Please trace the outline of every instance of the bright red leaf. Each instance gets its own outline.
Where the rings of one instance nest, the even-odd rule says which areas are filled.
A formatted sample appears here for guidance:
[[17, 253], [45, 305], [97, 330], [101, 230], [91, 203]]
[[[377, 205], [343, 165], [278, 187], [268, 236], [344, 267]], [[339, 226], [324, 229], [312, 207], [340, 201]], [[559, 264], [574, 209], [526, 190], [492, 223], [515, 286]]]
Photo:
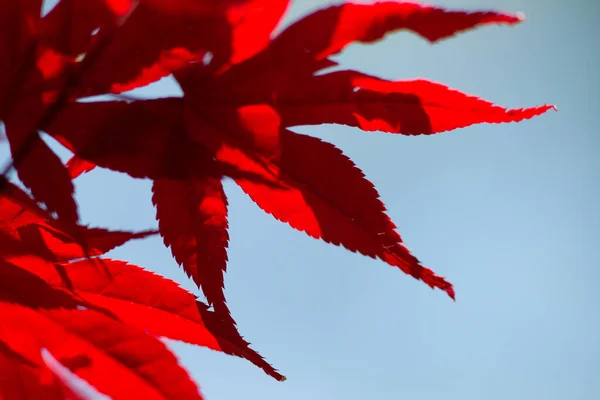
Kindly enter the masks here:
[[443, 132], [480, 123], [499, 123], [516, 122], [539, 115], [555, 107], [545, 106], [522, 109], [507, 109], [474, 96], [470, 96], [437, 83], [424, 80], [398, 81], [389, 81], [352, 71], [340, 71], [317, 76], [306, 82], [298, 82], [295, 86], [281, 93], [276, 105], [284, 126], [310, 125], [327, 123], [342, 124], [357, 127], [365, 131], [379, 131], [409, 135], [428, 134]]
[[[286, 379], [255, 353], [231, 325], [234, 320], [222, 321], [223, 315], [209, 310], [207, 306], [173, 282], [135, 266], [119, 261], [103, 258], [88, 258], [92, 256], [101, 255], [133, 239], [143, 238], [156, 233], [156, 231], [133, 232], [111, 231], [100, 228], [88, 228], [82, 227], [87, 253], [67, 234], [61, 231], [56, 221], [44, 219], [44, 212], [23, 192], [13, 185], [7, 184], [8, 189], [0, 197], [0, 231], [13, 238], [13, 244], [30, 253], [1, 252], [0, 256], [11, 261], [11, 265], [17, 266], [40, 278], [53, 288], [67, 290], [88, 306], [93, 304], [119, 317], [122, 321], [139, 327], [156, 335], [207, 347], [247, 359], [278, 380]], [[200, 210], [219, 210], [219, 203], [211, 205], [210, 199], [207, 195]], [[19, 291], [27, 296], [30, 291], [24, 289]]]
[[115, 399], [131, 398], [132, 393], [147, 399], [201, 399], [198, 390], [187, 374], [178, 364], [176, 359], [160, 341], [141, 330], [124, 324], [96, 311], [58, 308], [52, 309], [36, 309], [11, 301], [0, 301], [3, 319], [0, 329], [0, 341], [9, 351], [5, 356], [22, 371], [27, 373], [28, 380], [21, 383], [28, 387], [17, 391], [14, 383], [4, 381], [0, 390], [7, 388], [3, 395], [14, 394], [18, 398], [36, 391], [40, 384], [47, 385], [48, 371], [41, 356], [45, 348], [67, 368], [105, 394]]
[[236, 330], [231, 328], [230, 323], [222, 320], [221, 315], [209, 310], [208, 307], [175, 283], [143, 269], [120, 261], [105, 258], [62, 263], [49, 263], [39, 258], [27, 257], [18, 257], [10, 261], [16, 265], [41, 279], [56, 290], [68, 290], [86, 307], [101, 310], [129, 325], [138, 327], [154, 335], [168, 338], [206, 347], [247, 359], [278, 380], [285, 379], [243, 340]]
[[[543, 113], [551, 106], [510, 110], [425, 80], [392, 82], [351, 71], [342, 71], [316, 75], [312, 73], [332, 63], [326, 59], [353, 42], [372, 42], [395, 30], [406, 29], [434, 41], [483, 24], [520, 22], [520, 16], [490, 12], [464, 13], [407, 3], [383, 2], [372, 5], [345, 4], [319, 11], [292, 25], [277, 37], [259, 54], [214, 76], [205, 72], [205, 66], [194, 65], [175, 74], [185, 92], [185, 99], [162, 99], [151, 101], [90, 103], [76, 105], [67, 110], [49, 132], [72, 144], [75, 154], [90, 162], [137, 176], [156, 178], [175, 177], [177, 182], [155, 182], [155, 202], [158, 207], [159, 228], [176, 259], [203, 289], [212, 303], [221, 304], [222, 272], [225, 268], [226, 253], [225, 214], [198, 213], [197, 190], [209, 188], [197, 184], [197, 177], [208, 174], [213, 181], [229, 175], [267, 212], [312, 236], [382, 260], [454, 296], [452, 285], [425, 268], [400, 244], [401, 240], [371, 184], [355, 166], [333, 146], [287, 131], [285, 127], [310, 124], [335, 123], [355, 126], [365, 129], [407, 134], [430, 134], [475, 124], [519, 121]], [[210, 299], [211, 286], [219, 289], [219, 300]], [[213, 232], [212, 241], [198, 240], [208, 231]], [[209, 216], [217, 225], [196, 223]], [[321, 32], [315, 26], [328, 27]]]
[[74, 156], [69, 159], [65, 165], [72, 179], [74, 179], [85, 173], [89, 172], [94, 169], [96, 165], [77, 156]]
[[[32, 191], [33, 199], [4, 179], [0, 180], [0, 307], [4, 321], [0, 328], [0, 395], [6, 397], [85, 398], [68, 375], [73, 372], [99, 392], [116, 398], [138, 397], [149, 398], [201, 398], [196, 387], [157, 336], [184, 341], [248, 359], [278, 380], [285, 379], [241, 338], [227, 307], [223, 290], [228, 242], [227, 200], [222, 185], [223, 177], [231, 178], [266, 212], [313, 237], [383, 261], [454, 297], [453, 285], [423, 266], [405, 247], [374, 187], [355, 164], [332, 144], [288, 130], [298, 125], [343, 124], [366, 130], [408, 135], [431, 134], [483, 123], [517, 122], [546, 112], [553, 106], [508, 109], [427, 80], [391, 81], [352, 71], [321, 72], [338, 64], [331, 58], [353, 43], [372, 43], [397, 30], [407, 30], [433, 42], [482, 25], [519, 23], [523, 16], [492, 12], [450, 11], [427, 5], [389, 1], [366, 4], [345, 3], [314, 12], [273, 37], [290, 0], [61, 0], [47, 16], [40, 18], [41, 0], [6, 1], [0, 5], [0, 114], [13, 157], [12, 162], [22, 183]], [[214, 311], [172, 282], [128, 263], [97, 257], [126, 242], [156, 233], [116, 231], [79, 226], [72, 179], [98, 166], [153, 180], [153, 199], [161, 236], [176, 260], [202, 290]], [[129, 91], [173, 74], [183, 90], [185, 97], [135, 101], [77, 102], [82, 96]], [[64, 166], [38, 133], [45, 130], [75, 154]]]
[[[114, 398], [125, 398], [133, 392], [148, 398], [201, 398], [187, 375], [178, 365], [175, 358], [155, 337], [165, 337], [207, 347], [247, 359], [278, 380], [285, 379], [248, 345], [233, 327], [232, 321], [226, 321], [175, 283], [125, 262], [99, 258], [88, 258], [70, 262], [66, 260], [84, 257], [80, 247], [56, 226], [57, 222], [44, 218], [44, 212], [22, 192], [8, 183], [7, 190], [0, 198], [0, 231], [29, 253], [10, 251], [0, 253], [0, 304], [4, 321], [0, 329], [0, 363], [11, 371], [7, 378], [17, 375], [27, 384], [26, 388], [15, 387], [12, 380], [0, 379], [0, 396], [24, 396], [47, 392], [50, 398], [62, 398], [73, 390], [50, 372], [43, 355], [46, 350], [61, 365], [91, 384], [95, 389]], [[83, 228], [89, 249], [101, 254], [131, 239], [146, 236], [154, 232], [133, 233], [109, 231], [97, 228]]]
[[[33, 362], [23, 357], [4, 342], [0, 340], [0, 369], [3, 373], [0, 376], [0, 394], [2, 398], [11, 399], [37, 399], [60, 400], [67, 398], [67, 392], [42, 362], [41, 358]], [[40, 379], [41, 375], [44, 379]], [[21, 384], [14, 384], [17, 382]]]

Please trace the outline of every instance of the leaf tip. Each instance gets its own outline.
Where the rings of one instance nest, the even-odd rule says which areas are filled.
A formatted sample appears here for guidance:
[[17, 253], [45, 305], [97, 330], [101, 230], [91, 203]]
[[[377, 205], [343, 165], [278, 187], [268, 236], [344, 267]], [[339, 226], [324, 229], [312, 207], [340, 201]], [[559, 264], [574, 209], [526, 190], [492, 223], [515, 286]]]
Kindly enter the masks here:
[[549, 111], [558, 111], [558, 109], [555, 105], [551, 104], [544, 104], [543, 106], [537, 107], [538, 111], [538, 114], [536, 115], [540, 115], [545, 113]]
[[451, 285], [450, 287], [446, 289], [446, 292], [451, 299], [455, 302], [456, 302], [455, 293], [454, 289]]
[[519, 22], [523, 22], [526, 21], [526, 16], [524, 12], [516, 12], [515, 15]]

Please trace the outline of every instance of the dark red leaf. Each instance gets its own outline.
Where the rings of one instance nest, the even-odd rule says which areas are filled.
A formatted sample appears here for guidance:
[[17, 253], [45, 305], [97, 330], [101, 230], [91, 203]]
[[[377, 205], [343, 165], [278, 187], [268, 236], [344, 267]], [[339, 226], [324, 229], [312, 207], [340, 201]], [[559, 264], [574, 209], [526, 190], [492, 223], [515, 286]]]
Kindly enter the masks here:
[[42, 0], [23, 0], [19, 1], [0, 1], [0, 120], [4, 114], [7, 103], [12, 101], [20, 82], [20, 76], [29, 66], [33, 65], [33, 43], [35, 32], [40, 16]]
[[[44, 38], [49, 45], [75, 56], [88, 50], [94, 42], [103, 40], [101, 54], [97, 54], [93, 63], [81, 78], [81, 86], [76, 96], [99, 94], [108, 92], [117, 93], [145, 85], [166, 76], [191, 62], [202, 62], [205, 56], [212, 57], [211, 68], [213, 72], [223, 66], [238, 63], [252, 56], [267, 46], [272, 31], [287, 7], [288, 0], [222, 0], [217, 2], [208, 0], [172, 0], [118, 1], [118, 6], [98, 0], [67, 0], [57, 6], [44, 20]], [[75, 24], [68, 24], [72, 20], [76, 20]], [[130, 57], [133, 51], [136, 57]]]
[[171, 98], [165, 99], [129, 102], [115, 102], [79, 103], [72, 104], [57, 116], [53, 123], [48, 126], [46, 131], [74, 151], [79, 158], [105, 168], [127, 173], [136, 178], [187, 177], [189, 153], [194, 151], [194, 147], [189, 145], [186, 135], [183, 119], [183, 103], [181, 99]]
[[[219, 87], [228, 86], [235, 91], [222, 94], [231, 99], [231, 92], [247, 96], [253, 93], [261, 93], [283, 84], [290, 84], [305, 75], [311, 76], [315, 71], [336, 65], [329, 57], [335, 55], [352, 43], [373, 43], [383, 38], [386, 34], [404, 29], [417, 34], [433, 42], [479, 26], [491, 24], [515, 24], [522, 20], [524, 16], [489, 11], [469, 12], [448, 10], [421, 4], [390, 1], [383, 1], [372, 4], [346, 3], [319, 10], [305, 17], [293, 24], [276, 37], [265, 51], [243, 64], [236, 67], [213, 82], [207, 82], [212, 86]], [[205, 77], [198, 68], [197, 74], [180, 74], [176, 76], [185, 89], [193, 91], [201, 84], [206, 84]], [[217, 89], [216, 97], [220, 96]]]
[[203, 291], [209, 304], [213, 305], [217, 311], [230, 318], [223, 291], [223, 275], [226, 270], [228, 241], [227, 202], [220, 178], [207, 177], [179, 181], [169, 180], [156, 180], [153, 186], [153, 202], [156, 206], [160, 232], [166, 245], [170, 248], [176, 260]]
[[25, 137], [18, 133], [14, 134], [12, 126], [7, 124], [6, 130], [13, 156], [23, 151], [21, 146], [27, 146], [26, 142], [31, 141], [25, 156], [20, 159], [15, 166], [20, 179], [31, 191], [35, 199], [45, 204], [50, 212], [56, 212], [63, 224], [71, 227], [75, 226], [78, 220], [77, 206], [73, 197], [74, 188], [70, 177], [62, 162], [39, 136], [34, 130], [29, 137]]
[[523, 16], [488, 11], [470, 12], [448, 10], [432, 6], [414, 3], [391, 1], [382, 1], [371, 4], [363, 4], [347, 3], [320, 10], [302, 19], [288, 28], [274, 40], [274, 46], [279, 46], [281, 51], [287, 52], [291, 55], [305, 53], [318, 60], [328, 57], [339, 52], [349, 44], [357, 42], [370, 43], [380, 40], [388, 33], [403, 29], [411, 31], [433, 42], [482, 25], [491, 24], [514, 24], [522, 21]]
[[[72, 104], [60, 113], [46, 131], [82, 159], [108, 169], [126, 173], [135, 178], [170, 179], [186, 179], [196, 176], [203, 178], [209, 173], [218, 178], [225, 173], [233, 176], [242, 172], [225, 169], [232, 167], [215, 162], [211, 148], [197, 142], [191, 141], [188, 134], [184, 117], [185, 111], [184, 100], [180, 98], [165, 98], [154, 100], [136, 101], [132, 102], [118, 101], [79, 103]], [[246, 176], [246, 178], [258, 180], [259, 176]]]
[[59, 159], [40, 138], [37, 132], [39, 127], [50, 114], [49, 108], [56, 101], [60, 87], [64, 78], [64, 69], [68, 62], [63, 56], [39, 44], [36, 36], [39, 26], [41, 1], [26, 0], [21, 2], [4, 2], [0, 7], [0, 59], [0, 76], [0, 118], [4, 122], [12, 156], [12, 163], [24, 185], [30, 188], [36, 200], [45, 203], [50, 212], [55, 212], [65, 225], [73, 227], [76, 223], [78, 218], [76, 203], [73, 199], [73, 187], [69, 177]]
[[230, 123], [224, 131], [210, 130], [201, 119], [190, 120], [190, 125], [198, 132], [197, 141], [207, 134], [211, 142], [220, 133], [223, 143], [215, 155], [220, 162], [232, 164], [237, 169], [261, 176], [273, 184], [269, 186], [239, 177], [234, 178], [239, 186], [266, 212], [311, 236], [371, 257], [377, 257], [431, 286], [444, 290], [449, 296], [454, 297], [453, 285], [426, 268], [401, 244], [401, 240], [388, 216], [377, 192], [361, 171], [337, 148], [318, 139], [279, 129], [278, 117], [274, 110], [266, 106], [248, 106], [237, 110], [240, 128]]
[[103, 254], [108, 252], [115, 248], [120, 246], [133, 239], [142, 239], [158, 233], [156, 230], [150, 230], [138, 232], [120, 231], [111, 231], [101, 228], [88, 228], [85, 232], [85, 239], [89, 246], [99, 254]]
[[41, 39], [47, 46], [63, 54], [76, 57], [89, 51], [94, 41], [98, 39], [97, 33], [101, 30], [112, 30], [116, 28], [120, 20], [130, 11], [133, 0], [60, 0], [42, 20], [40, 25]]

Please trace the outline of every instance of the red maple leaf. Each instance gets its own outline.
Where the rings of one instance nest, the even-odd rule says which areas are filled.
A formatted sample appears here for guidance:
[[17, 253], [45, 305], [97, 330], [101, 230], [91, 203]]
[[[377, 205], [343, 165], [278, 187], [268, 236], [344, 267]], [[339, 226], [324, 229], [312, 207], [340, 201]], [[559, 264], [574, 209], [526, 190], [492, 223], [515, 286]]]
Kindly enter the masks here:
[[269, 35], [287, 7], [289, 0], [222, 0], [218, 1], [196, 0], [111, 0], [62, 0], [45, 18], [43, 39], [54, 49], [63, 54], [77, 55], [88, 52], [92, 45], [100, 40], [94, 37], [103, 33], [111, 38], [102, 42], [102, 50], [80, 79], [79, 90], [74, 96], [121, 92], [151, 83], [190, 63], [201, 62], [206, 55], [212, 56], [212, 67], [216, 69], [241, 62], [263, 49], [269, 42]]
[[[0, 333], [0, 362], [3, 366], [3, 374], [0, 380], [0, 393], [10, 398], [27, 397], [37, 393], [62, 399], [64, 389], [59, 376], [53, 378], [47, 358], [48, 353], [68, 370], [90, 383], [101, 392], [116, 398], [126, 398], [134, 391], [149, 398], [200, 398], [195, 386], [167, 348], [156, 339], [160, 336], [206, 347], [248, 359], [278, 380], [285, 379], [252, 350], [232, 326], [175, 283], [136, 266], [107, 258], [87, 257], [82, 248], [56, 227], [56, 222], [44, 218], [44, 212], [20, 190], [10, 184], [10, 194], [0, 196], [0, 238], [11, 238], [13, 246], [0, 248], [0, 307], [3, 317]], [[144, 237], [154, 232], [131, 233], [92, 228], [84, 230], [89, 247], [97, 256], [131, 239]], [[22, 377], [25, 386], [14, 386], [16, 377]]]
[[[373, 43], [396, 30], [408, 30], [434, 42], [484, 24], [516, 24], [522, 17], [503, 13], [449, 11], [431, 6], [386, 1], [368, 5], [349, 3], [317, 11], [272, 37], [289, 0], [62, 0], [44, 18], [40, 17], [41, 0], [26, 0], [0, 4], [0, 119], [4, 122], [19, 179], [32, 191], [32, 198], [4, 180], [0, 188], [0, 306], [4, 317], [0, 332], [0, 365], [7, 374], [0, 377], [0, 394], [12, 397], [81, 397], [66, 371], [82, 378], [100, 392], [116, 398], [129, 396], [133, 389], [143, 398], [200, 398], [196, 387], [157, 336], [169, 337], [246, 358], [277, 379], [284, 378], [243, 341], [229, 312], [223, 291], [228, 242], [227, 200], [221, 183], [224, 176], [233, 179], [263, 211], [311, 236], [382, 261], [454, 297], [453, 285], [426, 268], [406, 249], [377, 192], [358, 167], [332, 144], [289, 130], [298, 125], [343, 124], [366, 130], [408, 135], [432, 134], [480, 123], [517, 122], [546, 112], [551, 106], [510, 110], [427, 80], [391, 81], [348, 70], [325, 71], [338, 64], [330, 58], [354, 42]], [[97, 166], [153, 180], [153, 197], [161, 236], [176, 260], [203, 291], [214, 311], [174, 283], [135, 266], [99, 256], [129, 240], [155, 233], [115, 231], [79, 226], [71, 179]], [[128, 91], [173, 74], [184, 91], [184, 98], [91, 102], [77, 102], [84, 96]], [[41, 139], [37, 131], [47, 131], [75, 154], [66, 167]], [[10, 377], [18, 376], [26, 386], [16, 387]]]
[[436, 133], [475, 124], [519, 121], [545, 112], [550, 106], [513, 110], [506, 109], [435, 83], [422, 80], [392, 82], [353, 71], [339, 71], [315, 75], [318, 71], [335, 63], [329, 58], [353, 42], [374, 42], [393, 30], [408, 29], [433, 42], [483, 24], [497, 23], [514, 24], [522, 19], [518, 16], [489, 12], [451, 12], [432, 7], [406, 3], [384, 2], [371, 5], [346, 4], [318, 11], [293, 25], [274, 38], [264, 50], [241, 63], [218, 68], [196, 63], [174, 72], [184, 91], [185, 97], [129, 102], [78, 103], [67, 109], [48, 131], [71, 145], [78, 157], [106, 168], [155, 179], [154, 196], [161, 234], [177, 260], [203, 290], [211, 304], [226, 311], [222, 291], [227, 242], [226, 201], [218, 180], [228, 175], [265, 211], [314, 237], [384, 261], [454, 297], [452, 285], [423, 266], [404, 247], [376, 191], [360, 170], [337, 148], [320, 140], [291, 132], [286, 128], [298, 125], [336, 123], [374, 130], [411, 135]]
[[185, 64], [198, 61], [209, 52], [223, 65], [237, 63], [254, 54], [268, 43], [268, 36], [260, 33], [272, 29], [287, 6], [287, 1], [247, 0], [225, 0], [217, 2], [185, 0], [61, 0], [44, 19], [40, 17], [42, 0], [6, 1], [0, 7], [0, 118], [4, 123], [13, 158], [9, 167], [14, 167], [24, 185], [31, 189], [37, 201], [42, 202], [66, 224], [74, 225], [78, 218], [77, 206], [73, 198], [73, 186], [68, 172], [54, 153], [38, 135], [70, 100], [86, 95], [120, 92], [142, 86], [164, 77]]
[[74, 225], [78, 218], [76, 204], [72, 196], [73, 186], [68, 174], [59, 159], [41, 139], [37, 131], [38, 127], [45, 124], [46, 111], [56, 100], [56, 88], [61, 85], [62, 73], [68, 61], [65, 57], [39, 44], [38, 35], [42, 0], [4, 1], [0, 6], [0, 118], [4, 123], [13, 158], [11, 165], [14, 165], [23, 184], [30, 188], [38, 201], [45, 203], [49, 210], [56, 212], [65, 223]]

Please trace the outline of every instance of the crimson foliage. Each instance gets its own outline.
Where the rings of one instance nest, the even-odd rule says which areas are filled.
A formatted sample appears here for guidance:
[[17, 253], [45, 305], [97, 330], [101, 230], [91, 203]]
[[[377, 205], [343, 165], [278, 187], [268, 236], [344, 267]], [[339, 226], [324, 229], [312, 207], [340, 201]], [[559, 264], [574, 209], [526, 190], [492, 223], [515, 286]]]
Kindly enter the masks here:
[[[450, 11], [430, 6], [389, 1], [369, 5], [348, 3], [316, 11], [274, 36], [273, 32], [289, 4], [287, 0], [61, 0], [46, 16], [41, 16], [42, 0], [0, 1], [0, 113], [12, 154], [11, 164], [31, 196], [3, 178], [0, 193], [0, 396], [4, 398], [86, 398], [74, 374], [100, 392], [115, 398], [200, 399], [198, 388], [158, 337], [168, 337], [245, 358], [279, 381], [285, 379], [242, 339], [226, 304], [223, 288], [229, 238], [227, 203], [221, 180], [228, 176], [265, 212], [309, 235], [387, 263], [454, 298], [453, 285], [424, 266], [405, 248], [374, 187], [355, 164], [332, 144], [289, 130], [297, 125], [342, 124], [362, 129], [407, 135], [427, 135], [481, 123], [517, 122], [543, 113], [553, 106], [510, 110], [427, 80], [389, 81], [352, 70], [322, 71], [338, 64], [330, 58], [352, 43], [374, 43], [392, 31], [409, 30], [432, 43], [484, 24], [518, 24], [522, 17], [504, 13]], [[72, 180], [97, 166], [152, 180], [159, 231], [137, 232], [112, 231], [79, 225]], [[101, 256], [128, 241], [159, 233], [177, 261], [206, 295], [207, 305], [169, 280], [128, 263]], [[92, 102], [77, 102], [90, 95], [122, 93], [173, 74], [183, 90], [183, 98]], [[43, 130], [75, 153], [65, 166], [40, 137]]]

